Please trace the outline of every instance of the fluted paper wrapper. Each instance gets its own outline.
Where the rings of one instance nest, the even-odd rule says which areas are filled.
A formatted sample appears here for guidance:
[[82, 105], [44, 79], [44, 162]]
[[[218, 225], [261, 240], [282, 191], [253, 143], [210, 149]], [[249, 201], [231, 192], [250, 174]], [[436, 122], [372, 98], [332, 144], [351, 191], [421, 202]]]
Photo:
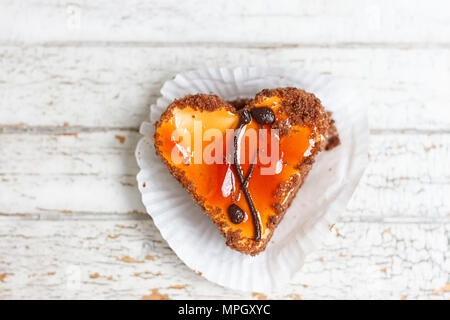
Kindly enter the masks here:
[[[137, 180], [143, 203], [163, 237], [182, 261], [192, 269], [211, 281], [226, 287], [247, 291], [270, 291], [292, 279], [301, 268], [308, 253], [322, 245], [331, 235], [330, 228], [337, 214], [345, 214], [345, 208], [362, 175], [368, 159], [368, 125], [365, 105], [350, 88], [325, 76], [301, 70], [277, 68], [211, 68], [178, 74], [174, 79], [165, 82], [161, 90], [161, 96], [150, 109], [150, 121], [142, 124], [140, 131], [143, 137], [137, 145], [136, 156], [140, 169]], [[341, 145], [330, 151], [324, 151], [318, 155], [310, 173], [273, 235], [265, 251], [254, 257], [233, 250], [225, 245], [225, 240], [218, 229], [194, 202], [191, 197], [171, 175], [162, 161], [156, 156], [153, 139], [154, 124], [172, 101], [185, 95], [199, 93], [216, 94], [228, 101], [240, 98], [253, 98], [261, 89], [284, 87], [297, 87], [315, 94], [321, 101], [326, 110], [332, 111], [341, 140]]]

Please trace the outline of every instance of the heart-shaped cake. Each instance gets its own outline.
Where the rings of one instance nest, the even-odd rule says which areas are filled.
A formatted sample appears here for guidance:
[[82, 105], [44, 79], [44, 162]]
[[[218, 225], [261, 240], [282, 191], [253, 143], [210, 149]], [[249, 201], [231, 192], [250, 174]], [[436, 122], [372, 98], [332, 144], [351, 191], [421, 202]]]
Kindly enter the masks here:
[[321, 104], [320, 100], [312, 94], [296, 88], [280, 88], [278, 89], [266, 89], [257, 94], [255, 98], [228, 103], [217, 96], [204, 94], [190, 95], [174, 101], [167, 109], [156, 124], [155, 141], [156, 152], [166, 164], [170, 172], [191, 195], [193, 199], [213, 221], [225, 237], [228, 246], [243, 253], [255, 255], [264, 250], [273, 233], [308, 174], [317, 154], [325, 148], [325, 143], [329, 138], [338, 139], [332, 120]]

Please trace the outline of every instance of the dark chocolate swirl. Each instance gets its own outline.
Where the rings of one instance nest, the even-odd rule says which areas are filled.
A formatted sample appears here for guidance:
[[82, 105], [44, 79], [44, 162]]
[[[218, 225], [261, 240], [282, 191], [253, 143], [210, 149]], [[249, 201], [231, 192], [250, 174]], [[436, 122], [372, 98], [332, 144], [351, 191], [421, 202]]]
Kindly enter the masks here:
[[248, 174], [244, 180], [243, 174], [238, 160], [238, 138], [241, 131], [243, 127], [251, 121], [251, 116], [249, 110], [244, 110], [240, 115], [239, 123], [234, 135], [234, 167], [240, 183], [243, 192], [245, 196], [246, 200], [251, 212], [255, 231], [254, 241], [261, 241], [261, 229], [259, 215], [253, 203], [253, 201], [248, 189], [248, 183], [251, 177], [254, 167], [254, 163], [252, 164]]

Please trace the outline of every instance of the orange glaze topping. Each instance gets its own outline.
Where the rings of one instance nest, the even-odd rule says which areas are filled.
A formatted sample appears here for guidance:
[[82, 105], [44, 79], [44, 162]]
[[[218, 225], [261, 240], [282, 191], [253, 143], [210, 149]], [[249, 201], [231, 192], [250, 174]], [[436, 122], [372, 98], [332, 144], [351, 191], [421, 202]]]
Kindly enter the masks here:
[[[213, 217], [215, 221], [225, 221], [228, 225], [225, 231], [241, 231], [241, 237], [254, 239], [255, 231], [249, 207], [242, 191], [232, 163], [233, 143], [233, 130], [226, 130], [236, 128], [239, 121], [239, 115], [223, 109], [212, 111], [199, 111], [189, 107], [182, 109], [173, 109], [171, 118], [158, 126], [156, 139], [159, 150], [161, 154], [171, 166], [183, 171], [186, 179], [192, 182], [198, 195], [202, 198], [207, 209], [220, 208], [218, 215]], [[241, 169], [245, 178], [255, 157], [255, 153], [259, 150], [258, 156], [250, 179], [248, 183], [248, 189], [260, 219], [261, 234], [263, 238], [267, 235], [267, 224], [270, 217], [276, 215], [273, 205], [277, 203], [282, 205], [288, 198], [290, 193], [282, 192], [277, 192], [281, 183], [289, 183], [291, 178], [301, 174], [297, 166], [308, 153], [314, 142], [310, 139], [311, 128], [307, 126], [291, 126], [289, 136], [281, 136], [276, 132], [271, 133], [271, 125], [259, 126], [253, 118], [250, 123], [243, 127], [239, 140]], [[227, 209], [233, 202], [245, 211], [246, 216], [242, 222], [234, 225], [227, 214]], [[278, 113], [279, 97], [270, 97], [254, 107], [270, 107], [278, 119], [285, 119], [286, 115]], [[223, 155], [221, 163], [206, 163], [207, 155], [215, 156], [217, 151]], [[266, 140], [258, 134], [258, 128], [267, 129]], [[250, 143], [252, 134], [250, 128], [255, 130], [256, 143]], [[205, 134], [210, 128], [217, 129], [214, 135]], [[272, 156], [272, 145], [278, 142], [279, 147], [276, 155], [276, 146]], [[198, 139], [203, 136], [203, 140], [200, 146]], [[214, 142], [222, 140], [222, 144]], [[201, 163], [196, 162], [201, 157]], [[216, 148], [212, 151], [213, 143]], [[197, 132], [201, 126], [201, 133]], [[196, 150], [203, 150], [199, 154]]]

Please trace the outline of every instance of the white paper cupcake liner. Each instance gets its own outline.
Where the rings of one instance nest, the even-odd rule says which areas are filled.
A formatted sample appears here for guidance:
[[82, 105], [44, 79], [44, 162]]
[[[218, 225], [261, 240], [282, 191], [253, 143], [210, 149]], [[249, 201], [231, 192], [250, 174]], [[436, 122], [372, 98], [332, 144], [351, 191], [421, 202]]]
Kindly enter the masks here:
[[[172, 80], [165, 82], [161, 90], [162, 95], [150, 109], [150, 122], [143, 122], [140, 131], [143, 137], [137, 145], [136, 156], [140, 171], [136, 176], [143, 203], [163, 237], [178, 256], [185, 264], [211, 281], [226, 287], [247, 291], [268, 292], [292, 279], [303, 265], [306, 254], [318, 247], [331, 235], [329, 228], [337, 214], [342, 214], [365, 169], [368, 159], [368, 131], [367, 114], [365, 106], [355, 93], [325, 76], [301, 70], [277, 68], [213, 68], [180, 73]], [[341, 140], [341, 145], [330, 151], [320, 153], [308, 177], [277, 228], [265, 251], [255, 257], [242, 254], [227, 247], [224, 239], [217, 228], [194, 202], [191, 197], [171, 175], [162, 162], [156, 155], [153, 143], [154, 123], [173, 100], [189, 94], [202, 93], [214, 93], [226, 100], [254, 97], [256, 93], [265, 88], [275, 88], [289, 86], [300, 88], [316, 95], [328, 111], [332, 111]]]

